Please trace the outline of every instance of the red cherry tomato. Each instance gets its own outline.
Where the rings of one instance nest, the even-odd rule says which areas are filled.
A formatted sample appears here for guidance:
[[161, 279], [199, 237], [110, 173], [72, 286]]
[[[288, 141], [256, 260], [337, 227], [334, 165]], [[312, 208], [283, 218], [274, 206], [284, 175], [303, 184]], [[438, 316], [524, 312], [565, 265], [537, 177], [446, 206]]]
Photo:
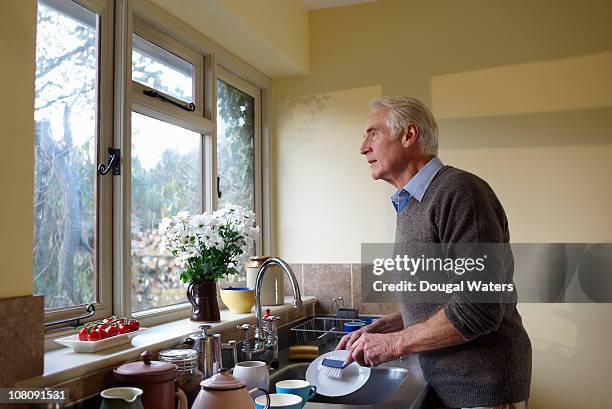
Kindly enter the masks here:
[[79, 331], [78, 336], [79, 341], [87, 341], [88, 339], [88, 334], [86, 326]]
[[137, 331], [140, 327], [140, 325], [138, 321], [134, 320], [129, 320], [128, 323], [128, 325], [131, 331]]
[[118, 334], [118, 329], [116, 326], [112, 325], [109, 325], [104, 331], [105, 338], [108, 338], [114, 336]]
[[106, 332], [108, 326], [104, 324], [99, 324], [101, 325], [98, 325], [94, 328], [100, 333], [101, 339], [105, 339], [107, 337]]
[[118, 324], [118, 328], [119, 334], [124, 334], [130, 332], [130, 327], [122, 322]]
[[98, 329], [91, 330], [87, 338], [88, 341], [98, 341], [102, 339], [100, 332]]

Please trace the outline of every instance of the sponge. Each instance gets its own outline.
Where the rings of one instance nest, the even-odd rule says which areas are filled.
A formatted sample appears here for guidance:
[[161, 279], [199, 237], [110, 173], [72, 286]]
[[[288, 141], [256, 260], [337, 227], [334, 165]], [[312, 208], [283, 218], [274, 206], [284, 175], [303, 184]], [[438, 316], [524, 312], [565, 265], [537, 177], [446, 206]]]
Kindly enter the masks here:
[[319, 353], [319, 348], [315, 345], [297, 345], [289, 347], [289, 360], [313, 360], [317, 358]]

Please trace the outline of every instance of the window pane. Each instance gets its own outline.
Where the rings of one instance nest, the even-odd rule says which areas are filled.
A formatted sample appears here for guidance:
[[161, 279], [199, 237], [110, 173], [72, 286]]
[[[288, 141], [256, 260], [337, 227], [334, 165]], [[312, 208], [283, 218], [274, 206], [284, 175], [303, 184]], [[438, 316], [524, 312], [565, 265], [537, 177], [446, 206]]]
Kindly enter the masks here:
[[95, 243], [96, 239], [95, 173], [97, 88], [97, 14], [69, 1], [55, 1], [58, 9], [47, 6], [44, 2], [39, 2], [37, 26], [35, 104], [35, 162], [33, 270], [34, 293], [45, 295], [45, 309], [58, 308], [88, 303], [97, 300]]
[[217, 84], [217, 95], [218, 99], [217, 106], [217, 153], [218, 173], [222, 195], [219, 201], [219, 208], [229, 204], [237, 204], [255, 212], [254, 169], [254, 141], [255, 137], [254, 110], [254, 98], [218, 79]]
[[131, 246], [132, 258], [132, 312], [186, 302], [186, 287], [179, 281], [179, 270], [169, 252], [160, 250], [160, 238], [157, 227], [162, 218], [176, 215], [180, 211], [186, 210], [192, 214], [201, 212], [200, 177], [200, 157], [201, 135], [197, 133], [136, 113], [132, 113], [131, 228], [132, 242]]
[[193, 102], [193, 73], [194, 69], [192, 64], [156, 45], [136, 35], [133, 35], [132, 68], [132, 79], [142, 84], [179, 99], [186, 102]]
[[[217, 80], [217, 158], [218, 174], [222, 196], [218, 201], [218, 206], [223, 207], [229, 204], [234, 204], [255, 211], [255, 198], [254, 147], [255, 135], [254, 98], [221, 80]], [[229, 279], [230, 282], [237, 281], [244, 279], [244, 266], [240, 266], [241, 276], [234, 276]], [[247, 251], [251, 255], [255, 255], [255, 244], [251, 243]]]

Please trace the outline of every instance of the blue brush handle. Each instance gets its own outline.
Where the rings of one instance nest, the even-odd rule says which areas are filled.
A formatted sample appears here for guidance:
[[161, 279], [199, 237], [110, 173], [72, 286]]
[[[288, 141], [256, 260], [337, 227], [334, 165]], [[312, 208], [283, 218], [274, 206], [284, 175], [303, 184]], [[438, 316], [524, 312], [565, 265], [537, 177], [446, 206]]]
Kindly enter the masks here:
[[343, 362], [345, 361], [326, 358], [324, 358], [322, 364], [323, 366], [335, 368], [343, 369], [347, 367], [351, 363], [345, 363]]

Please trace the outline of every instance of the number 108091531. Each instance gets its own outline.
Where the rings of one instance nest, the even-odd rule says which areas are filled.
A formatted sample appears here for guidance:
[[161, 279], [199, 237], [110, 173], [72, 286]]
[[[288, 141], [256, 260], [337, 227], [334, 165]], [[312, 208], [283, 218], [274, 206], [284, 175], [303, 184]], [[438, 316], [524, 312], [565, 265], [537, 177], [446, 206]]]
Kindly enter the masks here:
[[67, 401], [68, 397], [68, 389], [37, 388], [0, 388], [0, 404], [21, 403], [34, 403], [57, 402]]

